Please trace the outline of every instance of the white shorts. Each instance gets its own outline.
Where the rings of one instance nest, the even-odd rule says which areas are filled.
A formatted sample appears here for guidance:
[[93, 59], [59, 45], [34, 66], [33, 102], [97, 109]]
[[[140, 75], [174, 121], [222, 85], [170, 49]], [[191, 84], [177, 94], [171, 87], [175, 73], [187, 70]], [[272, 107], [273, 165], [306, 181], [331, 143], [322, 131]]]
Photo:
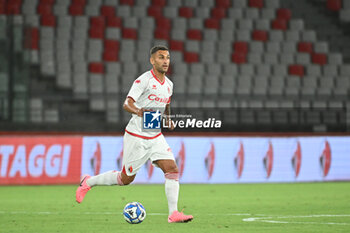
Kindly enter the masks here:
[[125, 132], [124, 136], [123, 145], [123, 172], [129, 176], [135, 175], [142, 166], [150, 159], [153, 165], [156, 166], [153, 162], [159, 160], [175, 160], [172, 152], [163, 135], [161, 135], [153, 139], [145, 139], [135, 136], [130, 135], [129, 133]]

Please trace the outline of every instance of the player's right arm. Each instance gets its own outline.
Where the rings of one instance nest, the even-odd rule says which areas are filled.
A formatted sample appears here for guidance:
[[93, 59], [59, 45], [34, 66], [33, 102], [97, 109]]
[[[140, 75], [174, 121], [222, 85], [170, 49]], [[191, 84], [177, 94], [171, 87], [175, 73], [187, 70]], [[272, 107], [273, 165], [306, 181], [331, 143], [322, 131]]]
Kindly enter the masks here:
[[123, 106], [124, 110], [125, 110], [130, 113], [135, 114], [141, 117], [142, 117], [143, 113], [145, 110], [146, 109], [136, 107], [134, 103], [135, 103], [134, 99], [133, 98], [128, 96], [124, 102]]
[[145, 109], [137, 107], [135, 104], [135, 103], [144, 92], [147, 86], [147, 79], [144, 78], [144, 76], [140, 76], [139, 78], [135, 80], [131, 88], [123, 105], [124, 110], [125, 110], [130, 113], [135, 114], [141, 117], [143, 116], [143, 112], [146, 111]]

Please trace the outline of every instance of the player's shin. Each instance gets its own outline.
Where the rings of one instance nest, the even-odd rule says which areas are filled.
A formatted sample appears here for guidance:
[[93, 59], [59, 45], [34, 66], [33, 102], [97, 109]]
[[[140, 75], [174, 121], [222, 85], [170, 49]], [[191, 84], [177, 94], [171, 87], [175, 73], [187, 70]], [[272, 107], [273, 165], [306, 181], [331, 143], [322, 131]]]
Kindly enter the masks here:
[[121, 176], [119, 171], [108, 171], [95, 176], [90, 177], [86, 182], [90, 187], [102, 185], [123, 185], [123, 184], [121, 180]]
[[179, 192], [179, 173], [165, 173], [165, 191], [168, 202], [169, 214], [170, 215], [175, 211], [177, 211], [177, 207]]

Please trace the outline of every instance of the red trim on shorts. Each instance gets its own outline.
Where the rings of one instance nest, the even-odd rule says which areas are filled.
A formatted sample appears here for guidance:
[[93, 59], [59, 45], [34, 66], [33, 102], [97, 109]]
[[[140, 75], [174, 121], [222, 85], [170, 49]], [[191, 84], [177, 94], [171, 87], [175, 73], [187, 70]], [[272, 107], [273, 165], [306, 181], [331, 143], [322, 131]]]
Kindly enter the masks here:
[[127, 98], [131, 98], [134, 102], [136, 102], [133, 97], [129, 96], [127, 96]]
[[126, 175], [125, 164], [122, 169], [122, 174], [123, 172], [126, 176], [127, 174]]
[[162, 83], [156, 76], [153, 71], [153, 70], [152, 68], [151, 72], [154, 78], [162, 85], [165, 83], [165, 76]]
[[137, 137], [144, 139], [154, 139], [161, 135], [162, 133], [161, 132], [155, 136], [151, 137], [149, 137], [137, 134], [130, 132], [125, 129], [125, 133], [126, 132], [131, 135]]

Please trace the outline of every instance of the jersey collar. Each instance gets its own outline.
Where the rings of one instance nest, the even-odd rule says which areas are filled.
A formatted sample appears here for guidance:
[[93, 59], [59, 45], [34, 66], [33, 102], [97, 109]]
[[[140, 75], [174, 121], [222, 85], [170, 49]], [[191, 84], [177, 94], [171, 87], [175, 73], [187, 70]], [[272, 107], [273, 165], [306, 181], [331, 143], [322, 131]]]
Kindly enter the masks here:
[[152, 68], [151, 71], [151, 72], [154, 78], [162, 85], [165, 83], [165, 76], [163, 82], [160, 81], [154, 73]]

